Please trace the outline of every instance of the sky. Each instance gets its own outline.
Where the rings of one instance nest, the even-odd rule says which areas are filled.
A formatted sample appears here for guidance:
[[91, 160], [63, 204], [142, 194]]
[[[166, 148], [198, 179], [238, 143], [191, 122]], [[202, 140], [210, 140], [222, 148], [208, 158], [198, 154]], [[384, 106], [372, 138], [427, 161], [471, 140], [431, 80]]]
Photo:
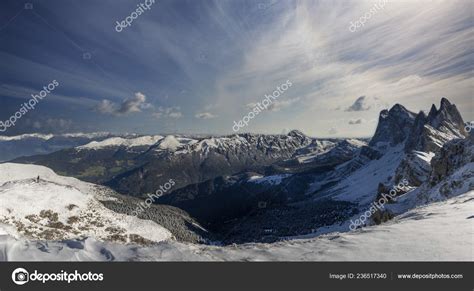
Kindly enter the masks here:
[[[233, 134], [234, 121], [242, 120], [257, 104], [283, 84], [290, 82], [291, 86], [243, 127], [239, 132], [283, 133], [296, 129], [315, 137], [369, 137], [374, 133], [380, 111], [399, 103], [413, 111], [428, 111], [432, 103], [439, 106], [440, 98], [446, 97], [457, 106], [465, 120], [473, 120], [474, 2], [469, 0], [421, 1], [382, 0], [372, 1], [326, 0], [322, 1], [260, 0], [162, 0], [151, 3], [147, 0], [75, 1], [71, 0], [13, 1], [0, 1], [0, 121], [4, 122], [17, 113], [24, 102], [28, 102], [54, 81], [58, 84], [30, 110], [26, 111], [0, 135], [12, 135], [35, 132], [50, 133], [107, 131], [117, 133], [184, 133]], [[130, 25], [116, 28], [118, 24], [131, 15], [135, 16]], [[141, 2], [149, 5], [147, 9], [140, 8]]]

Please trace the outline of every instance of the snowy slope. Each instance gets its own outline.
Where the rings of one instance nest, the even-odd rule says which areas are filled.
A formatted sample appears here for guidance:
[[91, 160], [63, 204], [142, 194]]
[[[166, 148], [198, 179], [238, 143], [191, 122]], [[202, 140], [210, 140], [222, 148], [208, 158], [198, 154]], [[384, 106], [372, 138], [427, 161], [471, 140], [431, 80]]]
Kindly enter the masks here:
[[101, 242], [91, 239], [58, 243], [51, 242], [47, 244], [17, 240], [7, 235], [3, 235], [0, 228], [0, 260], [18, 261], [23, 260], [102, 260], [182, 261], [248, 260], [255, 261], [421, 261], [472, 261], [474, 248], [474, 231], [473, 227], [474, 191], [444, 201], [414, 209], [382, 225], [368, 227], [349, 233], [334, 233], [329, 235], [306, 239], [295, 239], [272, 244], [251, 244], [223, 247], [196, 245], [167, 241], [154, 246], [138, 248], [131, 246], [107, 242]]
[[[389, 181], [393, 176], [397, 168], [404, 155], [402, 144], [397, 146], [388, 148], [386, 153], [378, 160], [372, 160], [343, 179], [334, 187], [325, 193], [322, 193], [317, 199], [330, 197], [334, 199], [348, 201], [356, 203], [362, 206], [369, 204], [374, 200], [377, 194], [377, 190], [378, 184], [382, 181]], [[345, 165], [341, 165], [336, 171], [337, 172], [339, 168], [344, 168]]]
[[[104, 207], [100, 201], [107, 199], [103, 188], [71, 178], [56, 175], [53, 171], [45, 167], [41, 166], [6, 163], [0, 165], [0, 224], [7, 225], [4, 229], [11, 235], [15, 237], [25, 237], [31, 239], [59, 240], [91, 237], [100, 240], [126, 242], [136, 241], [157, 242], [171, 238], [171, 233], [167, 230], [154, 222], [116, 213]], [[40, 180], [36, 181], [36, 176], [40, 176]]]
[[263, 184], [277, 185], [281, 184], [284, 179], [289, 177], [292, 175], [286, 174], [279, 174], [281, 175], [262, 176], [254, 176], [250, 177], [248, 181], [252, 183]]
[[29, 179], [36, 178], [39, 176], [43, 180], [52, 182], [60, 184], [66, 184], [72, 186], [81, 190], [81, 191], [88, 192], [92, 188], [93, 184], [86, 183], [74, 178], [62, 176], [57, 175], [56, 173], [47, 167], [34, 165], [24, 164], [8, 163], [0, 164], [0, 185], [10, 182]]

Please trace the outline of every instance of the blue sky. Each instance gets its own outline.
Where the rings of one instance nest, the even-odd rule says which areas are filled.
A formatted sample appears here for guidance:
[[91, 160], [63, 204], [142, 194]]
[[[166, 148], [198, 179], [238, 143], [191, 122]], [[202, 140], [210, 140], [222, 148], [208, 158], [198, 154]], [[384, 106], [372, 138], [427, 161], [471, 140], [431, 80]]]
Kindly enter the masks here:
[[[240, 119], [249, 112], [252, 104], [258, 102], [288, 80], [293, 84], [269, 109], [255, 117], [245, 131], [268, 133], [279, 133], [297, 128], [314, 137], [369, 136], [373, 134], [379, 111], [400, 102], [412, 111], [429, 110], [431, 103], [439, 104], [440, 97], [446, 97], [457, 105], [466, 121], [474, 119], [473, 84], [473, 2], [468, 0], [454, 1], [388, 1], [374, 11], [374, 4], [381, 1], [341, 1], [239, 0], [230, 1], [192, 0], [165, 0], [156, 2], [121, 32], [115, 31], [116, 21], [122, 21], [133, 12], [142, 1], [95, 1], [50, 0], [46, 1], [2, 1], [0, 5], [0, 120], [6, 120], [19, 109], [21, 103], [27, 101], [53, 80], [57, 80], [60, 85], [4, 134], [10, 135], [28, 132], [83, 132], [100, 131], [150, 133], [232, 133], [233, 121]], [[355, 31], [350, 31], [350, 25], [369, 12], [371, 17]], [[34, 9], [24, 9], [24, 2], [31, 2]]]

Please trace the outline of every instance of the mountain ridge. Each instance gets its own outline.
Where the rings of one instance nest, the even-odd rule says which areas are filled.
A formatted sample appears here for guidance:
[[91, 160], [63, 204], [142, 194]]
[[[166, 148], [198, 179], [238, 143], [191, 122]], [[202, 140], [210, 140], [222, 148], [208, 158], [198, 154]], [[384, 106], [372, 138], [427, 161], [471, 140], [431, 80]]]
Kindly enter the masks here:
[[[401, 201], [370, 217], [361, 227], [385, 221], [422, 203], [416, 193], [423, 189], [432, 196], [433, 201], [441, 199], [438, 188], [452, 196], [459, 192], [456, 187], [467, 190], [474, 176], [472, 159], [457, 164], [459, 153], [469, 153], [473, 138], [465, 131], [462, 117], [455, 106], [443, 97], [438, 110], [434, 104], [427, 115], [422, 111], [416, 114], [399, 104], [381, 112], [374, 136], [368, 143], [358, 139], [327, 140], [308, 137], [299, 131], [292, 131], [286, 135], [236, 134], [227, 136], [194, 138], [175, 135], [148, 137], [128, 140], [118, 139], [106, 140], [103, 147], [98, 145], [63, 150], [51, 154], [21, 159], [17, 161], [47, 165], [63, 174], [76, 176], [107, 186], [121, 193], [146, 199], [146, 194], [153, 193], [166, 181], [173, 179], [176, 186], [152, 202], [154, 206], [165, 205], [181, 209], [210, 231], [206, 238], [224, 243], [273, 242], [281, 238], [316, 233], [322, 234], [332, 229], [341, 229], [351, 219], [355, 219], [379, 198], [383, 189], [390, 189], [402, 180], [408, 181], [408, 192], [399, 193]], [[463, 172], [464, 182], [458, 180], [459, 171]], [[122, 209], [117, 205], [108, 205], [116, 209]], [[451, 182], [441, 187], [445, 180]]]

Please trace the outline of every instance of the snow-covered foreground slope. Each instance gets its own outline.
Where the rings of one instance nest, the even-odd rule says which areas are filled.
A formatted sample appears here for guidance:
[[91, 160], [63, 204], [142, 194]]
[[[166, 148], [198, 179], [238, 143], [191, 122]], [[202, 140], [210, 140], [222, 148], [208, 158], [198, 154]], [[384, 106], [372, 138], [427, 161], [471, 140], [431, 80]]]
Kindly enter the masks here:
[[89, 237], [99, 240], [124, 242], [157, 242], [171, 238], [171, 233], [167, 230], [154, 222], [116, 213], [104, 207], [100, 200], [109, 199], [106, 195], [102, 194], [103, 188], [71, 178], [57, 175], [51, 170], [42, 166], [6, 163], [0, 165], [0, 227], [7, 233], [14, 237], [21, 238], [47, 240], [55, 240], [78, 239]]
[[414, 209], [382, 225], [367, 227], [354, 232], [338, 233], [307, 239], [295, 239], [272, 244], [249, 244], [225, 247], [194, 245], [168, 241], [149, 247], [139, 247], [107, 242], [100, 242], [91, 238], [80, 241], [50, 242], [46, 243], [14, 239], [0, 230], [0, 260], [117, 260], [122, 261], [126, 260], [167, 261], [177, 260], [188, 261], [242, 260], [263, 261], [271, 260], [288, 261], [397, 261], [474, 261], [474, 190], [462, 195], [426, 206]]

